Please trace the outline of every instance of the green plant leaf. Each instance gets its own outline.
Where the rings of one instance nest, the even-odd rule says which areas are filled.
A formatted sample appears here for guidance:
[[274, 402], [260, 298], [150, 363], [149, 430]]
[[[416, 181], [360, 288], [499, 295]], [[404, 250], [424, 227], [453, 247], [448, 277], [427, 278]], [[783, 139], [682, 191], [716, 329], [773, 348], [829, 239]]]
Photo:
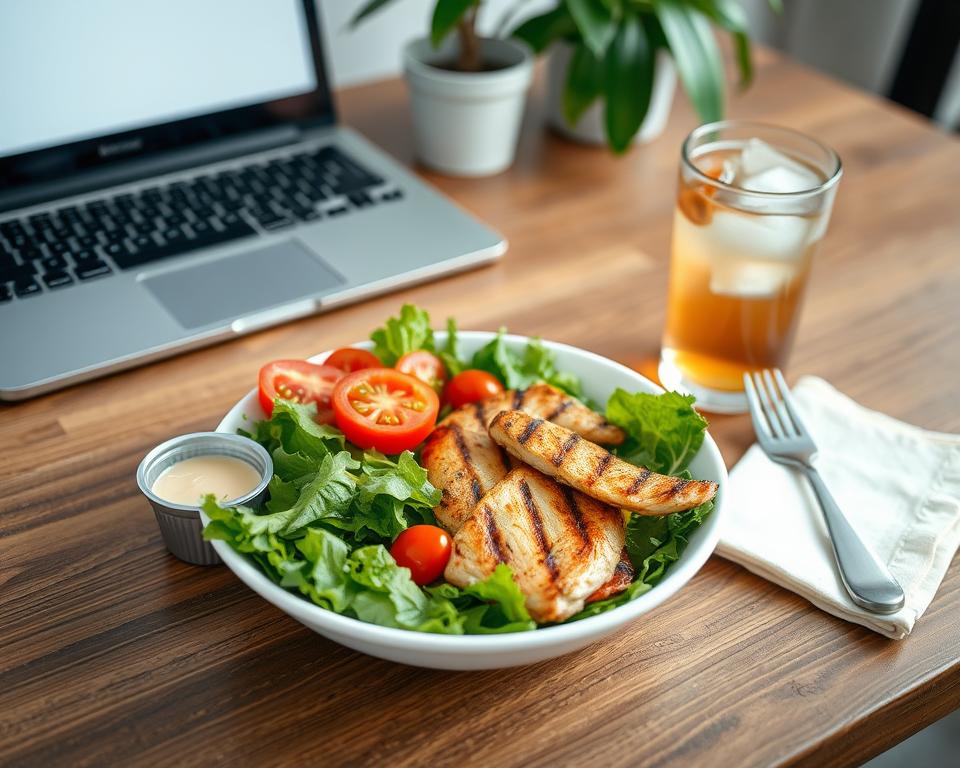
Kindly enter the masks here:
[[565, 0], [571, 15], [585, 43], [598, 58], [602, 58], [605, 54], [617, 31], [617, 21], [610, 8], [606, 6], [602, 0]]
[[711, 20], [724, 29], [731, 33], [734, 45], [735, 56], [740, 76], [739, 88], [744, 89], [749, 86], [753, 78], [753, 70], [750, 50], [749, 25], [746, 14], [738, 0], [693, 0], [692, 5]]
[[371, 0], [356, 13], [351, 19], [348, 25], [352, 28], [359, 24], [363, 20], [367, 17], [373, 14], [389, 3], [394, 0]]
[[583, 42], [577, 44], [569, 65], [562, 100], [564, 118], [571, 127], [575, 126], [579, 119], [601, 94], [603, 87], [604, 64], [602, 60], [597, 58]]
[[655, 9], [669, 46], [683, 85], [702, 122], [716, 121], [722, 118], [724, 110], [722, 61], [709, 22], [703, 14], [684, 5], [678, 0], [656, 0]]
[[577, 34], [577, 28], [566, 6], [561, 4], [549, 12], [530, 18], [514, 29], [510, 36], [515, 37], [527, 43], [535, 53], [541, 53], [556, 40]]
[[627, 149], [639, 129], [648, 110], [653, 86], [654, 66], [653, 51], [641, 21], [636, 16], [628, 15], [621, 23], [605, 58], [605, 118], [607, 137], [613, 152], [622, 153]]
[[431, 41], [434, 47], [438, 47], [445, 37], [454, 29], [468, 9], [478, 4], [479, 0], [437, 0], [431, 23]]

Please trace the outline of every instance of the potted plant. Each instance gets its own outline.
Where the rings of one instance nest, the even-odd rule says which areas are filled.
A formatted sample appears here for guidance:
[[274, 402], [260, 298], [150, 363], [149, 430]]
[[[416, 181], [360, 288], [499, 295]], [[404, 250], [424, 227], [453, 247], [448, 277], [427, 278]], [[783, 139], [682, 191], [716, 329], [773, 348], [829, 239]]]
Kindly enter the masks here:
[[[558, 0], [554, 8], [524, 21], [511, 33], [539, 53], [550, 49], [548, 96], [548, 114], [551, 124], [566, 135], [588, 143], [607, 143], [614, 152], [622, 153], [635, 141], [649, 141], [663, 132], [672, 100], [677, 73], [702, 122], [721, 120], [724, 110], [724, 67], [712, 26], [731, 32], [742, 89], [753, 79], [747, 18], [738, 0]], [[769, 0], [774, 9], [779, 9], [779, 0]]]
[[[527, 91], [532, 78], [533, 54], [520, 40], [481, 37], [477, 32], [476, 21], [481, 0], [435, 0], [429, 37], [412, 41], [404, 49], [404, 72], [411, 93], [416, 149], [419, 159], [432, 168], [452, 175], [475, 176], [495, 174], [509, 167], [514, 158]], [[393, 0], [371, 0], [356, 14], [351, 23], [355, 25], [385, 6]]]

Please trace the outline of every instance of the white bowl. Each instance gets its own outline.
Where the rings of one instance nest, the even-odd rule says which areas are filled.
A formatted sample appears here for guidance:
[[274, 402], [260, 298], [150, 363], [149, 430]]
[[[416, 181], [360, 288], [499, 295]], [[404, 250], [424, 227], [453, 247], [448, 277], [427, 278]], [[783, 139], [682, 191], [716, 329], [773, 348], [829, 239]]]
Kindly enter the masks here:
[[[689, 468], [696, 478], [717, 481], [722, 486], [715, 509], [693, 534], [684, 553], [654, 588], [623, 606], [586, 619], [527, 632], [491, 635], [454, 636], [424, 633], [374, 625], [328, 611], [273, 583], [245, 556], [236, 552], [224, 541], [211, 542], [224, 562], [243, 582], [263, 598], [314, 631], [338, 643], [373, 656], [421, 667], [457, 670], [492, 669], [533, 663], [576, 651], [630, 623], [670, 598], [702, 567], [716, 546], [723, 509], [722, 498], [728, 474], [717, 446], [709, 434]], [[557, 342], [542, 342], [556, 353], [557, 367], [581, 377], [586, 395], [603, 404], [618, 386], [629, 391], [661, 392], [660, 388], [636, 372], [595, 354]], [[224, 418], [216, 430], [231, 433], [265, 417], [258, 403], [256, 388], [251, 390]], [[461, 332], [460, 336], [463, 352], [470, 355], [495, 336], [488, 332]], [[511, 335], [506, 337], [509, 346], [523, 349], [529, 338]], [[312, 362], [322, 362], [330, 352], [311, 357]], [[443, 343], [446, 334], [437, 331], [437, 343]], [[355, 345], [370, 349], [370, 342]]]

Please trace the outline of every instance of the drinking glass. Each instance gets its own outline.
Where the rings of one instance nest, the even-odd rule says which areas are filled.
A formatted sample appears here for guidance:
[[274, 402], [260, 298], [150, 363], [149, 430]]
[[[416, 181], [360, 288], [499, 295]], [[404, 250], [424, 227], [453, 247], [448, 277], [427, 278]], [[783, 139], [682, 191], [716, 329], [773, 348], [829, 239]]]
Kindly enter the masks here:
[[813, 256], [826, 230], [842, 169], [837, 153], [811, 138], [790, 129], [741, 121], [722, 121], [696, 127], [683, 143], [674, 221], [666, 324], [658, 376], [665, 387], [694, 394], [701, 409], [726, 414], [746, 411], [742, 377], [745, 371], [784, 366], [790, 351]]

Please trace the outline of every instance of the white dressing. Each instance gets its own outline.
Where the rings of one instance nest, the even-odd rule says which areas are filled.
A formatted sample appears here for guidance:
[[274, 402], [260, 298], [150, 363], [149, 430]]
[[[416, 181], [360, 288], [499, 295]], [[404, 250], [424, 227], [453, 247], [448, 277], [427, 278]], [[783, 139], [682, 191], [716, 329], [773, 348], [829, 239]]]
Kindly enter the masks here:
[[162, 472], [153, 483], [151, 489], [156, 496], [170, 503], [195, 506], [207, 494], [213, 494], [220, 501], [229, 501], [242, 497], [255, 489], [261, 480], [259, 473], [247, 462], [234, 457], [221, 455], [207, 455], [188, 458], [174, 464]]

